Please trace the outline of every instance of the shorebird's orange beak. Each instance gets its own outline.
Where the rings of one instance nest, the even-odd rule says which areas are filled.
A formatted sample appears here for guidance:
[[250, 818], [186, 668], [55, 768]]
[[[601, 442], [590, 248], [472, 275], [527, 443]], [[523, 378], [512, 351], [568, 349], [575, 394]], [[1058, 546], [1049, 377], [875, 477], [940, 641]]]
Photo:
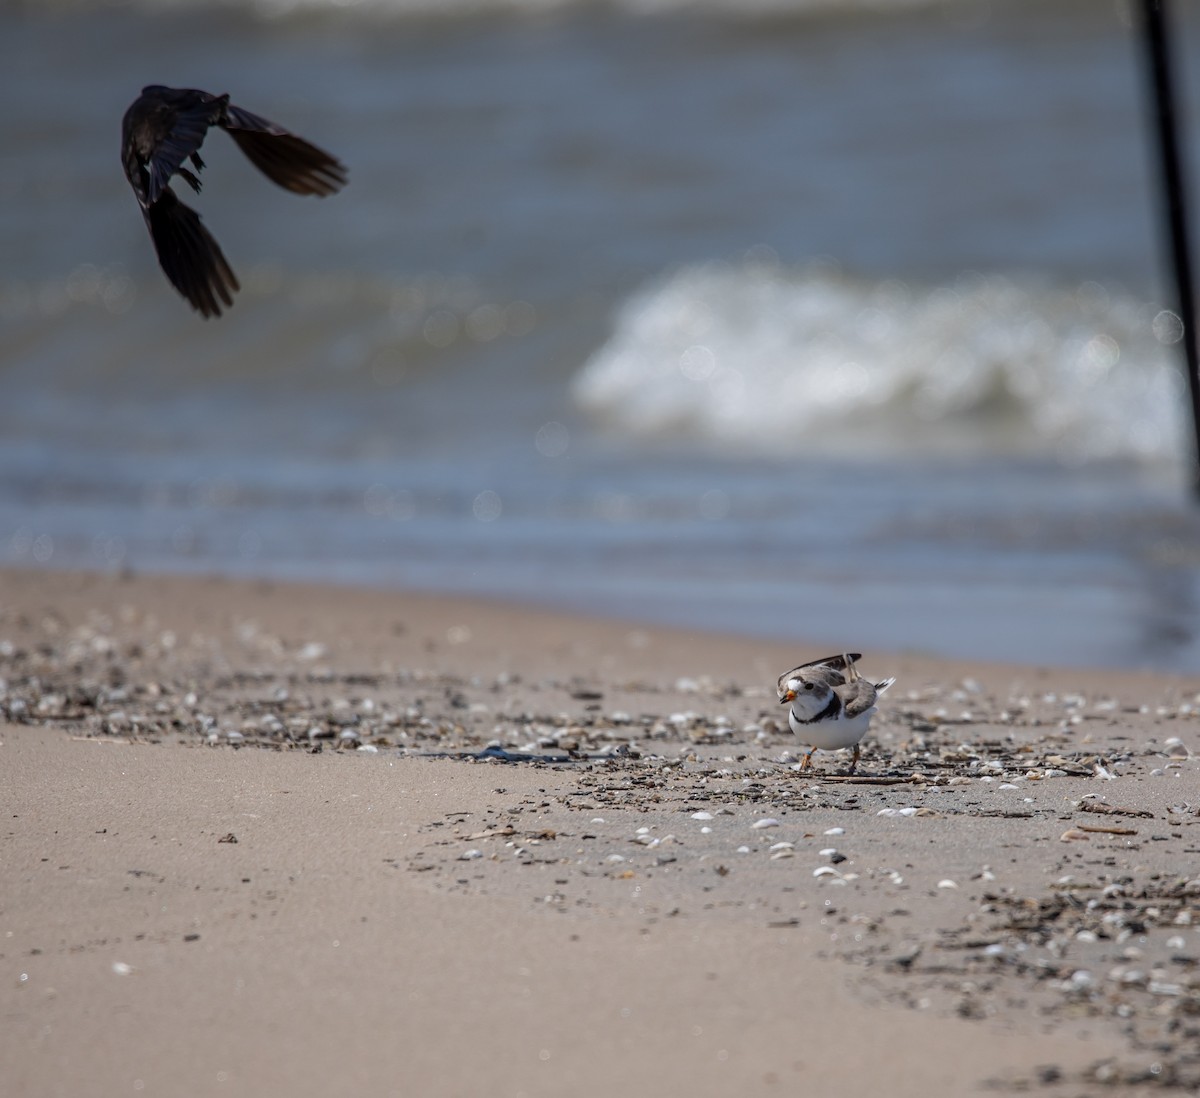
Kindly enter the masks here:
[[786, 690], [780, 699], [780, 704], [785, 704], [794, 700], [797, 695], [794, 690]]

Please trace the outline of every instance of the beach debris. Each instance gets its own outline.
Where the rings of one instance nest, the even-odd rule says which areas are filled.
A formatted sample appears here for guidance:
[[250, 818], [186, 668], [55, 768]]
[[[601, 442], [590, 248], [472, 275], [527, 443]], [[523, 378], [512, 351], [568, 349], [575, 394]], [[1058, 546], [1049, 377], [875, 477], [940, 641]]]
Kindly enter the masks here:
[[511, 825], [504, 825], [504, 826], [487, 829], [482, 831], [476, 832], [465, 837], [466, 841], [477, 841], [483, 839], [495, 837], [507, 837], [516, 834], [516, 829]]
[[1099, 814], [1124, 816], [1142, 818], [1154, 818], [1154, 813], [1148, 810], [1128, 808], [1110, 805], [1094, 799], [1083, 799], [1075, 805], [1082, 811]]

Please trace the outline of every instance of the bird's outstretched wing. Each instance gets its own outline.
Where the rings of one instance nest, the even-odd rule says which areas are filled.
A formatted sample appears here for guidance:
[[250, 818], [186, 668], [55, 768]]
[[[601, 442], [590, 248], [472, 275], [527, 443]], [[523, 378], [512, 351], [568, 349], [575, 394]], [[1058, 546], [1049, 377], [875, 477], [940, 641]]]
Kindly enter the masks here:
[[198, 214], [180, 201], [168, 187], [162, 191], [157, 201], [144, 212], [161, 267], [172, 285], [206, 318], [220, 316], [222, 303], [227, 308], [233, 304], [232, 294], [239, 289], [239, 284], [216, 241], [204, 227]]
[[821, 667], [826, 667], [836, 672], [843, 672], [851, 668], [855, 662], [861, 659], [861, 653], [849, 653], [831, 656], [808, 662], [797, 666], [780, 676], [778, 683], [778, 687], [781, 693], [786, 689], [785, 685], [788, 680], [798, 677], [798, 673], [810, 668]]
[[234, 105], [227, 105], [220, 123], [254, 165], [276, 184], [296, 194], [326, 196], [336, 193], [347, 183], [347, 171], [344, 165], [332, 155], [276, 124]]

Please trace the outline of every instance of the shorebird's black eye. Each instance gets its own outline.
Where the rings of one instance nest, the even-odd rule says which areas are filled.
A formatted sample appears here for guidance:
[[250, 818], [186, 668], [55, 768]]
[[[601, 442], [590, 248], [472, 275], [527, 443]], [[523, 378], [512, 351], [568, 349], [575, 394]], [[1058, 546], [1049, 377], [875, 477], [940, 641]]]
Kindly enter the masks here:
[[810, 691], [814, 689], [814, 684], [810, 682], [805, 683], [805, 689]]

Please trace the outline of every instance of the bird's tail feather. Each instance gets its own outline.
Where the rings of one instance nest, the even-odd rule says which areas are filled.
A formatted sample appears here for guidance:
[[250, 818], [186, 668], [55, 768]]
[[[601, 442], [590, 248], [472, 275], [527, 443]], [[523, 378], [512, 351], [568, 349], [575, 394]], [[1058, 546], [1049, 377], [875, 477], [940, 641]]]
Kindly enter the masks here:
[[344, 165], [330, 154], [270, 121], [230, 104], [226, 110], [223, 126], [253, 164], [276, 184], [296, 194], [326, 196], [336, 193], [347, 183], [347, 171]]
[[205, 318], [221, 316], [222, 304], [227, 308], [233, 304], [233, 295], [240, 287], [217, 242], [204, 227], [198, 214], [179, 200], [170, 189], [165, 189], [157, 201], [145, 213], [160, 264], [169, 281]]
[[874, 684], [877, 694], [881, 694], [885, 692], [897, 681], [894, 675]]

